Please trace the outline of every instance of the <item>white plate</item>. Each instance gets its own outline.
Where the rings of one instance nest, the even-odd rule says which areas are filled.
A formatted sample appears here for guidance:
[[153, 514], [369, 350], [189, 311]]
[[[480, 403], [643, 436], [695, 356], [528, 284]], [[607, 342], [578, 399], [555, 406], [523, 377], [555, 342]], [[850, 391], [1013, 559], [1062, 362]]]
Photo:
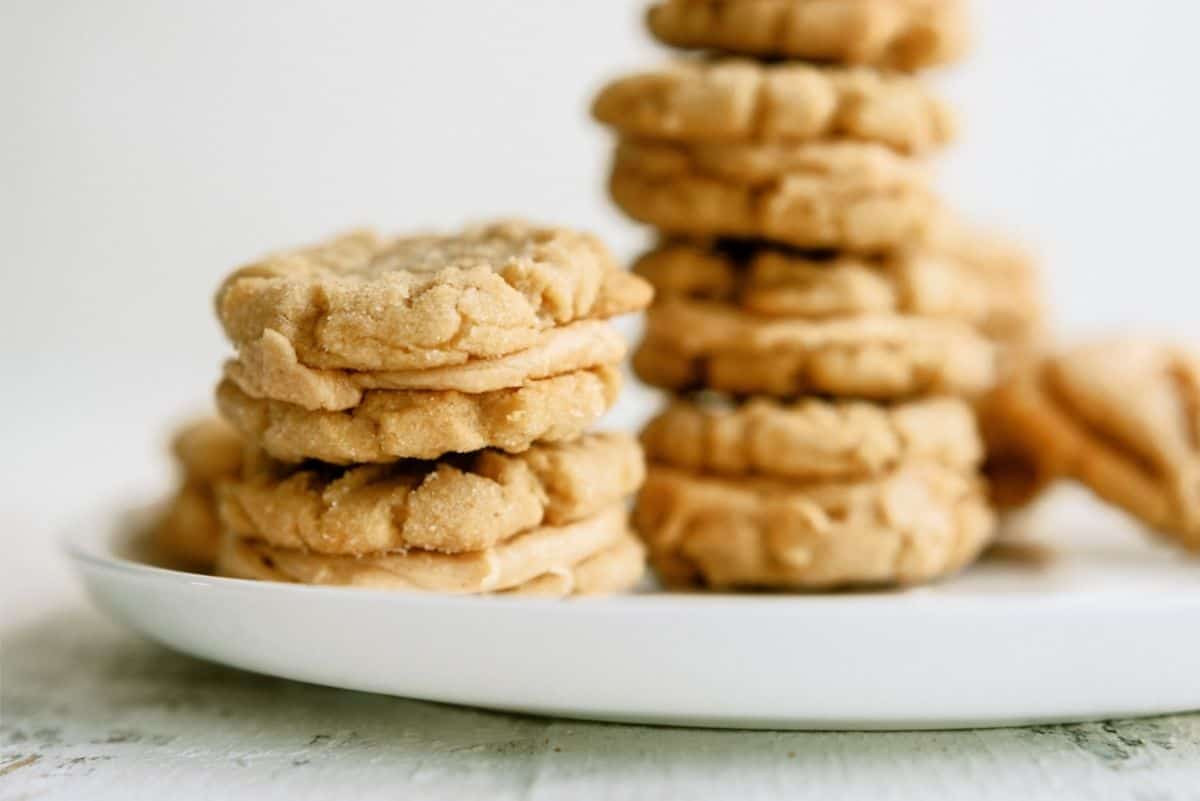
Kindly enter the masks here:
[[1168, 713], [1200, 708], [1200, 564], [1168, 549], [1150, 546], [1077, 500], [1037, 527], [1075, 531], [1047, 560], [992, 560], [941, 586], [899, 592], [814, 596], [648, 594], [572, 601], [438, 597], [254, 582], [194, 575], [152, 567], [128, 557], [135, 538], [118, 522], [74, 534], [67, 547], [91, 594], [113, 617], [170, 648], [239, 668], [331, 686], [498, 709], [599, 720], [727, 727], [830, 729], [908, 729], [1014, 725]]

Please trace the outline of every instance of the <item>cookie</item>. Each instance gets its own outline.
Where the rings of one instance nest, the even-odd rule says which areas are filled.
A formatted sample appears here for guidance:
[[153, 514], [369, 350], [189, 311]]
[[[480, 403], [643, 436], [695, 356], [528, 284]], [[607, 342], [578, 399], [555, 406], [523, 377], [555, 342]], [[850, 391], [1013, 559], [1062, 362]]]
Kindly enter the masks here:
[[176, 434], [172, 443], [172, 452], [182, 475], [180, 485], [151, 529], [152, 545], [160, 558], [166, 563], [195, 570], [211, 570], [218, 546], [220, 530], [215, 493], [217, 483], [236, 477], [241, 468], [243, 456], [243, 442], [233, 429], [220, 419], [206, 418], [189, 423]]
[[681, 60], [658, 70], [629, 76], [610, 83], [599, 93], [592, 107], [594, 118], [627, 136], [695, 142], [722, 142], [731, 143], [844, 139], [877, 142], [905, 153], [926, 152], [951, 142], [955, 131], [954, 115], [948, 105], [935, 97], [923, 83], [906, 76], [860, 68], [825, 67], [792, 63], [763, 63], [734, 59], [713, 60]]
[[764, 476], [805, 481], [878, 477], [909, 461], [928, 461], [965, 472], [977, 470], [982, 458], [982, 446], [970, 403], [955, 398], [934, 398], [889, 405], [862, 402], [808, 398], [786, 404], [758, 397], [738, 405], [709, 397], [677, 399], [648, 423], [641, 435], [649, 459], [660, 464], [694, 472], [730, 476]]
[[400, 371], [358, 371], [312, 368], [301, 364], [290, 342], [277, 332], [267, 332], [255, 343], [242, 347], [237, 358], [226, 363], [224, 375], [249, 396], [288, 402], [310, 410], [334, 411], [353, 408], [361, 403], [365, 391], [375, 389], [452, 390], [470, 395], [522, 387], [532, 381], [585, 369], [618, 364], [626, 354], [625, 340], [610, 324], [595, 320], [583, 320], [543, 331], [531, 347], [491, 359], [473, 359], [465, 363]]
[[553, 570], [503, 593], [510, 595], [560, 598], [568, 596], [585, 596], [608, 595], [628, 591], [636, 587], [645, 573], [646, 563], [645, 547], [632, 534], [624, 537], [616, 544], [582, 561], [568, 569]]
[[626, 139], [619, 143], [608, 187], [615, 202], [629, 216], [669, 234], [697, 237], [759, 238], [803, 248], [877, 252], [911, 246], [933, 238], [944, 214], [930, 188], [928, 174], [920, 164], [878, 144], [841, 141], [826, 141], [792, 144], [700, 144]]
[[276, 547], [232, 534], [223, 540], [217, 571], [228, 576], [314, 584], [397, 590], [414, 590], [453, 594], [489, 593], [515, 589], [550, 574], [571, 573], [587, 559], [608, 554], [609, 550], [623, 545], [629, 536], [624, 504], [616, 504], [589, 518], [562, 526], [544, 526], [531, 529], [490, 547], [473, 552], [453, 554], [416, 550], [361, 556], [337, 556]]
[[557, 442], [576, 438], [615, 402], [620, 386], [620, 372], [616, 367], [606, 366], [530, 381], [521, 387], [477, 394], [429, 390], [372, 390], [364, 392], [360, 404], [345, 411], [308, 410], [298, 405], [249, 396], [232, 381], [223, 380], [217, 390], [217, 407], [236, 429], [276, 459], [288, 462], [316, 459], [335, 464], [388, 462], [403, 458], [434, 459], [448, 453], [463, 453], [491, 447], [515, 453], [526, 449], [536, 441]]
[[676, 391], [707, 388], [738, 394], [762, 394], [781, 398], [820, 392], [852, 398], [887, 400], [923, 395], [975, 395], [990, 387], [994, 378], [994, 347], [970, 327], [958, 321], [883, 315], [868, 315], [819, 321], [764, 318], [724, 304], [670, 298], [648, 312], [646, 338], [634, 355], [634, 371], [649, 384]]
[[315, 246], [273, 256], [235, 271], [222, 285], [216, 299], [218, 315], [228, 337], [239, 347], [254, 347], [266, 337], [277, 335], [290, 344], [298, 363], [315, 369], [380, 371], [424, 369], [505, 355], [534, 346], [544, 330], [582, 319], [603, 318], [639, 309], [649, 302], [650, 290], [643, 281], [618, 268], [607, 249], [596, 237], [567, 230], [510, 221], [452, 235], [385, 238], [371, 232], [352, 233]]
[[343, 468], [315, 463], [292, 466], [268, 463], [239, 480], [226, 483], [220, 490], [220, 513], [225, 529], [272, 546], [328, 554], [358, 555], [413, 548], [450, 553], [482, 550], [539, 525], [559, 526], [593, 515], [634, 493], [644, 478], [643, 458], [637, 442], [627, 434], [597, 433], [564, 443], [538, 443], [518, 454], [489, 450], [427, 462], [408, 461]]
[[756, 56], [838, 62], [910, 70], [947, 64], [960, 58], [968, 46], [969, 34], [964, 0], [664, 0], [648, 9], [647, 24], [653, 35], [666, 44], [686, 48], [709, 49]]
[[1025, 342], [1037, 336], [1042, 329], [1041, 291], [1034, 263], [1022, 250], [994, 237], [974, 236], [951, 252], [904, 249], [877, 256], [804, 253], [758, 243], [668, 241], [639, 258], [633, 269], [653, 284], [658, 298], [681, 297], [732, 303], [756, 315], [816, 319], [853, 315], [897, 314], [962, 320], [973, 325], [990, 338], [1006, 342]]
[[717, 478], [652, 464], [635, 510], [634, 526], [648, 546], [651, 562], [665, 583], [672, 587], [701, 586], [719, 590], [746, 588], [818, 590], [845, 587], [919, 583], [953, 573], [973, 561], [992, 536], [994, 525], [981, 482], [969, 473], [929, 463], [906, 464], [883, 477], [859, 482], [802, 484], [762, 478]]
[[1071, 477], [1087, 484], [1095, 493], [1187, 549], [1200, 552], [1200, 355], [1173, 345], [1143, 341], [1099, 341], [1079, 346], [1015, 373], [996, 390], [994, 404], [1006, 432], [1022, 450], [1022, 457], [1036, 466], [1041, 475]]

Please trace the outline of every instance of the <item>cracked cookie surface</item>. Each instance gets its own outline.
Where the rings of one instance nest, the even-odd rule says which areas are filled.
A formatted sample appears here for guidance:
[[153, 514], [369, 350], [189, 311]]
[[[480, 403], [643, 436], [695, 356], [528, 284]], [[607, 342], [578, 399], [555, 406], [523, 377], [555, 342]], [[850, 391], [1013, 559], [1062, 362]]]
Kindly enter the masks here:
[[946, 64], [961, 58], [970, 40], [964, 0], [664, 0], [648, 9], [647, 25], [653, 35], [666, 44], [687, 48], [708, 49], [757, 56], [840, 62], [910, 70]]
[[687, 143], [626, 139], [619, 142], [609, 183], [612, 199], [631, 217], [673, 235], [765, 239], [796, 247], [873, 253], [917, 245], [935, 238], [945, 215], [929, 184], [929, 176], [921, 164], [878, 144], [840, 141], [800, 143], [740, 144]]
[[641, 436], [648, 458], [660, 464], [700, 473], [730, 476], [767, 476], [808, 481], [864, 478], [881, 475], [911, 460], [927, 461], [966, 472], [977, 470], [982, 458], [982, 446], [971, 405], [956, 398], [934, 398], [889, 405], [861, 402], [809, 398], [787, 403], [757, 397], [739, 405], [707, 397], [690, 399], [676, 399], [648, 423]]
[[[561, 526], [540, 526], [483, 549], [464, 553], [448, 554], [423, 550], [353, 556], [318, 554], [296, 549], [281, 548], [232, 534], [224, 536], [217, 570], [229, 576], [311, 584], [461, 594], [489, 593], [513, 590], [534, 581], [545, 581], [549, 574], [574, 581], [573, 571], [592, 557], [613, 556], [612, 549], [621, 547], [628, 556], [630, 536], [623, 504], [615, 504], [590, 517]], [[599, 578], [593, 575], [591, 582], [599, 584]]]
[[615, 367], [607, 366], [531, 381], [522, 387], [472, 395], [450, 390], [371, 390], [364, 393], [360, 404], [346, 411], [314, 411], [286, 402], [250, 397], [231, 381], [222, 381], [217, 390], [217, 404], [223, 416], [246, 437], [276, 459], [287, 462], [315, 459], [335, 464], [388, 462], [403, 458], [434, 459], [448, 453], [464, 453], [490, 447], [517, 453], [538, 441], [555, 442], [577, 438], [615, 402], [621, 384], [620, 372]]
[[812, 590], [919, 583], [954, 573], [975, 559], [993, 535], [994, 523], [981, 482], [974, 476], [944, 466], [922, 463], [904, 465], [880, 479], [859, 482], [802, 484], [761, 478], [720, 479], [651, 463], [634, 515], [635, 528], [647, 544], [652, 564], [668, 587], [751, 588]]
[[566, 443], [536, 443], [518, 455], [488, 450], [437, 460], [337, 467], [312, 463], [290, 466], [267, 462], [221, 487], [219, 508], [224, 527], [238, 535], [274, 546], [328, 554], [359, 555], [412, 548], [454, 553], [484, 549], [526, 530], [543, 525], [561, 525], [593, 515], [633, 493], [644, 479], [644, 462], [638, 443], [628, 434], [594, 433]]
[[923, 395], [976, 395], [991, 386], [995, 375], [995, 348], [974, 330], [960, 321], [883, 315], [868, 315], [820, 321], [763, 318], [724, 304], [670, 298], [648, 312], [646, 338], [634, 354], [634, 369], [645, 382], [678, 392], [706, 388], [738, 394], [761, 394], [778, 397], [817, 393], [876, 400], [890, 400]]
[[948, 105], [935, 97], [923, 83], [906, 76], [859, 68], [826, 67], [791, 63], [768, 64], [736, 59], [711, 60], [680, 60], [652, 72], [639, 73], [610, 82], [598, 95], [592, 107], [594, 117], [627, 136], [695, 142], [751, 142], [844, 139], [878, 142], [905, 153], [925, 152], [949, 143], [955, 132], [954, 116]]
[[1167, 343], [1133, 340], [1086, 343], [1018, 370], [991, 395], [993, 410], [1011, 443], [1042, 477], [1069, 477], [1081, 481], [1102, 498], [1130, 513], [1171, 541], [1192, 551], [1200, 551], [1200, 353]]
[[235, 271], [221, 286], [216, 301], [218, 315], [229, 339], [239, 347], [253, 346], [267, 336], [277, 336], [288, 342], [300, 364], [317, 369], [374, 370], [423, 369], [509, 354], [534, 345], [544, 330], [577, 320], [608, 317], [640, 309], [649, 302], [650, 290], [643, 281], [618, 268], [605, 246], [591, 235], [519, 222], [493, 224], [456, 235], [385, 238], [368, 231], [346, 235], [318, 245], [273, 256]]

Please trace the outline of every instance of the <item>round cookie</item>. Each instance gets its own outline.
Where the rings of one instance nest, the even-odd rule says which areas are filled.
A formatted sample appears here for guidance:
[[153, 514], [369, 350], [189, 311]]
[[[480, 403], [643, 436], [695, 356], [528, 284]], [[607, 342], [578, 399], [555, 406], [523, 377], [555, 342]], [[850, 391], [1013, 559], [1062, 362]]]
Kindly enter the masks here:
[[1006, 342], [1028, 342], [1041, 332], [1041, 294], [1037, 271], [1028, 255], [1006, 242], [992, 237], [969, 237], [952, 251], [902, 249], [874, 257], [839, 254], [808, 254], [763, 244], [676, 241], [664, 243], [639, 258], [633, 270], [654, 285], [657, 299], [679, 297], [732, 303], [751, 313], [764, 316], [821, 319], [852, 315], [896, 314], [964, 320], [990, 338]]
[[223, 416], [248, 439], [256, 443], [273, 458], [289, 462], [316, 459], [335, 464], [388, 462], [403, 458], [434, 459], [448, 453], [463, 453], [491, 447], [515, 453], [526, 449], [536, 441], [557, 442], [578, 437], [615, 402], [620, 386], [620, 372], [616, 367], [606, 366], [532, 381], [522, 387], [478, 394], [451, 391], [373, 390], [365, 392], [360, 404], [346, 411], [313, 411], [285, 402], [251, 397], [229, 380], [222, 381], [217, 390], [217, 404]]
[[592, 109], [595, 118], [626, 136], [694, 142], [720, 142], [731, 143], [841, 139], [878, 142], [904, 153], [926, 152], [951, 142], [955, 131], [954, 116], [949, 106], [932, 95], [925, 84], [906, 76], [860, 68], [826, 67], [792, 63], [763, 63], [734, 59], [677, 61], [658, 70], [625, 77], [608, 84], [595, 99]]
[[241, 347], [237, 358], [226, 363], [225, 376], [249, 396], [288, 402], [310, 410], [334, 411], [352, 408], [360, 404], [365, 391], [383, 389], [425, 390], [451, 390], [472, 395], [525, 386], [529, 382], [579, 370], [618, 364], [626, 354], [626, 342], [611, 325], [599, 320], [584, 320], [542, 331], [532, 347], [490, 359], [474, 359], [465, 363], [400, 371], [358, 371], [312, 368], [301, 364], [290, 342], [276, 332], [268, 332], [256, 343]]
[[651, 291], [641, 280], [619, 269], [606, 248], [596, 237], [567, 230], [510, 221], [449, 236], [418, 236], [387, 239], [368, 231], [343, 236], [315, 246], [273, 256], [235, 271], [223, 284], [216, 297], [217, 312], [228, 338], [239, 347], [251, 347], [273, 333], [289, 343], [300, 364], [317, 369], [362, 370], [409, 370], [464, 363], [474, 358], [493, 358], [534, 346], [543, 330], [577, 320], [609, 317], [645, 307]]
[[806, 398], [789, 404], [758, 397], [738, 405], [706, 397], [677, 399], [648, 423], [641, 435], [649, 459], [663, 465], [694, 472], [729, 476], [761, 476], [802, 481], [859, 479], [880, 476], [909, 461], [927, 461], [965, 472], [977, 470], [982, 458], [982, 446], [971, 406], [959, 398], [932, 398], [885, 406], [866, 402]]
[[637, 442], [627, 434], [597, 433], [564, 443], [537, 443], [517, 455], [489, 450], [427, 462], [406, 461], [341, 468], [312, 462], [295, 467], [267, 462], [238, 480], [225, 483], [220, 490], [220, 515], [226, 529], [271, 546], [328, 554], [357, 555], [414, 548], [451, 553], [481, 550], [539, 525], [557, 526], [588, 517], [634, 493], [644, 478], [643, 456]]
[[180, 485], [151, 529], [151, 542], [156, 552], [165, 562], [192, 570], [210, 570], [217, 551], [220, 533], [215, 490], [217, 484], [236, 477], [242, 467], [244, 445], [237, 433], [225, 422], [216, 418], [205, 418], [189, 423], [178, 431], [172, 442], [172, 452], [182, 474]]
[[1043, 478], [1070, 477], [1080, 480], [1101, 497], [1133, 515], [1171, 541], [1190, 550], [1200, 551], [1200, 354], [1169, 344], [1133, 340], [1095, 342], [1079, 346], [1014, 372], [991, 396], [992, 410], [1013, 447]]
[[810, 590], [920, 583], [953, 573], [973, 561], [993, 536], [994, 523], [980, 480], [962, 471], [928, 463], [907, 464], [883, 477], [863, 482], [802, 484], [761, 478], [716, 478], [652, 464], [634, 513], [635, 528], [648, 545], [651, 562], [666, 585], [673, 587], [701, 586], [721, 590], [748, 588]]
[[619, 142], [609, 183], [612, 199], [631, 217], [673, 235], [765, 239], [795, 247], [871, 253], [909, 247], [935, 238], [944, 215], [930, 187], [928, 174], [921, 164], [878, 144], [842, 141], [754, 144], [687, 143], [628, 139]]
[[967, 325], [958, 321], [883, 315], [868, 315], [819, 321], [763, 318], [724, 304], [670, 298], [648, 313], [646, 338], [633, 356], [634, 370], [647, 383], [675, 391], [707, 388], [738, 394], [760, 394], [782, 398], [815, 393], [888, 401], [918, 395], [975, 395], [990, 387], [995, 377], [995, 348]]
[[531, 529], [489, 547], [468, 553], [450, 554], [420, 550], [353, 556], [318, 554], [296, 549], [279, 548], [232, 534], [224, 538], [217, 570], [224, 575], [310, 584], [461, 594], [490, 593], [514, 589], [550, 574], [569, 572], [582, 563], [623, 544], [629, 536], [624, 504], [617, 503], [591, 517], [561, 526], [544, 526]]
[[964, 0], [662, 0], [648, 9], [647, 24], [653, 35], [664, 43], [680, 47], [718, 50], [754, 56], [840, 62], [910, 70], [950, 63], [961, 57], [970, 40]]

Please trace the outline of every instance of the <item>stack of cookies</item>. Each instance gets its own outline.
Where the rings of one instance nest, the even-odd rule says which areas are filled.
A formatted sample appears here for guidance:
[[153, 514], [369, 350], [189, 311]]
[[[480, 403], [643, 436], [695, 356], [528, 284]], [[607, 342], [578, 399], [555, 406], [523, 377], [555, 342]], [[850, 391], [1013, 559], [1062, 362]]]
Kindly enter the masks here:
[[661, 239], [634, 267], [657, 289], [644, 340], [633, 359], [640, 378], [676, 396], [643, 433], [651, 467], [634, 518], [659, 573], [670, 586], [816, 588], [920, 582], [953, 572], [972, 561], [991, 537], [993, 521], [980, 471], [983, 452], [971, 400], [994, 383], [998, 348], [1022, 347], [1039, 328], [1034, 271], [1022, 252], [960, 224], [934, 193], [922, 157], [952, 141], [953, 113], [911, 72], [954, 60], [966, 45], [963, 9], [956, 0], [662, 0], [646, 16], [651, 33], [667, 44], [710, 52], [608, 84], [594, 101], [593, 114], [620, 135], [609, 190], [621, 210], [658, 230]]
[[217, 391], [218, 408], [248, 446], [237, 476], [217, 488], [217, 505], [223, 532], [215, 567], [222, 573], [246, 578], [457, 593], [585, 594], [620, 591], [633, 585], [643, 572], [643, 548], [627, 527], [626, 503], [645, 477], [641, 449], [630, 436], [586, 431], [616, 400], [625, 345], [606, 318], [645, 308], [652, 293], [646, 281], [618, 268], [603, 245], [589, 235], [511, 221], [454, 235], [390, 239], [359, 232], [243, 267], [227, 278], [217, 295], [217, 315], [237, 350]]

